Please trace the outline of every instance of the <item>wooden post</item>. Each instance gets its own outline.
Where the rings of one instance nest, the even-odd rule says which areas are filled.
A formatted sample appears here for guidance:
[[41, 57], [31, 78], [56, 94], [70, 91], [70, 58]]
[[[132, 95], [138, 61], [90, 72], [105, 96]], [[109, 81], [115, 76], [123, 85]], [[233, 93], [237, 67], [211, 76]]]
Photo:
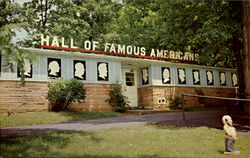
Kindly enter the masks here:
[[184, 100], [184, 94], [182, 94], [182, 104], [183, 118], [184, 122], [185, 120], [185, 110], [184, 103], [185, 105]]

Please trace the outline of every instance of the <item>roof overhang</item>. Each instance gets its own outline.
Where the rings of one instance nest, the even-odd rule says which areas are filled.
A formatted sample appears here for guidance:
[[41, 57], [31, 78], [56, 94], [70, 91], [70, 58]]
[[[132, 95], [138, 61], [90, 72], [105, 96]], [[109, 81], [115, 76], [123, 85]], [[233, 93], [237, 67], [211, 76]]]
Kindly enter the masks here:
[[21, 47], [20, 49], [27, 50], [36, 53], [36, 54], [52, 56], [63, 56], [75, 58], [80, 58], [96, 60], [102, 60], [117, 61], [121, 62], [122, 66], [133, 67], [146, 67], [152, 65], [168, 66], [183, 67], [187, 68], [212, 69], [220, 71], [236, 71], [235, 69], [216, 67], [206, 66], [202, 65], [192, 64], [183, 63], [179, 63], [172, 61], [166, 61], [154, 59], [149, 59], [130, 57], [118, 56], [102, 54], [98, 54], [86, 52], [69, 51], [61, 50], [42, 49], [34, 48], [25, 48]]

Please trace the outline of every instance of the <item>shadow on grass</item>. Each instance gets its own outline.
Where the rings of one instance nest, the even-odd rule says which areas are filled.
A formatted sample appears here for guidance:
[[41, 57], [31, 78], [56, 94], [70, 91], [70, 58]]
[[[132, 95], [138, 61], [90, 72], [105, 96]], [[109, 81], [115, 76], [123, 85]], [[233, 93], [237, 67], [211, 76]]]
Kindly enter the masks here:
[[219, 155], [220, 154], [224, 154], [224, 151], [222, 150], [218, 150]]
[[122, 116], [122, 114], [113, 112], [76, 112], [69, 111], [65, 112], [61, 112], [58, 114], [63, 116], [70, 117], [72, 118], [67, 121], [71, 121], [86, 120], [93, 119], [106, 118], [113, 117], [117, 117]]
[[72, 155], [66, 157], [75, 158], [125, 158], [125, 157], [117, 155], [103, 155], [105, 156], [95, 155], [85, 154], [80, 156], [76, 156]]
[[174, 130], [180, 130], [184, 128], [189, 128], [191, 127], [181, 126], [173, 125], [169, 125], [157, 123], [150, 123], [146, 125], [152, 126], [157, 129], [161, 129], [165, 130], [163, 129]]
[[[81, 156], [77, 156], [71, 155], [66, 157], [75, 158], [127, 158], [127, 156], [115, 155], [105, 155], [99, 156], [101, 155], [95, 155], [85, 154]], [[135, 157], [139, 158], [162, 158], [161, 156], [155, 155], [140, 155]]]
[[[161, 158], [163, 157], [153, 154], [155, 155], [141, 155], [137, 157], [139, 158]], [[165, 156], [165, 158], [166, 158], [166, 157]]]
[[61, 152], [57, 152], [52, 148], [61, 149], [62, 149], [70, 143], [71, 143], [71, 138], [72, 134], [76, 134], [82, 137], [88, 136], [94, 142], [98, 142], [102, 141], [102, 139], [98, 137], [94, 136], [96, 135], [92, 133], [82, 132], [66, 132], [60, 131], [58, 132], [50, 132], [39, 134], [16, 135], [15, 136], [1, 137], [0, 147], [0, 155], [4, 157], [26, 157], [24, 158], [31, 157], [51, 157], [51, 155], [54, 157], [61, 157], [63, 156]]

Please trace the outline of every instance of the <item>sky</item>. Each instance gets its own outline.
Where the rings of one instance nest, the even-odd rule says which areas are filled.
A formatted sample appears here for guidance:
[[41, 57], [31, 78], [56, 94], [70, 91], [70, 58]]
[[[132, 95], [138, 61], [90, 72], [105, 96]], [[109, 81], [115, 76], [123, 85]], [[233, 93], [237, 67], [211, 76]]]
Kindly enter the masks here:
[[[13, 37], [11, 41], [11, 42], [15, 44], [19, 41], [24, 40], [22, 39], [28, 38], [27, 32], [23, 29], [18, 29], [14, 30], [16, 34], [17, 35]], [[16, 2], [21, 5], [25, 2], [32, 1], [30, 0], [14, 0], [14, 2]]]
[[32, 0], [13, 0], [16, 2], [21, 5], [25, 2], [28, 2]]
[[27, 32], [23, 29], [18, 29], [20, 30], [14, 30], [16, 34], [17, 35], [13, 37], [11, 41], [12, 43], [16, 44], [17, 42], [22, 40], [28, 38]]

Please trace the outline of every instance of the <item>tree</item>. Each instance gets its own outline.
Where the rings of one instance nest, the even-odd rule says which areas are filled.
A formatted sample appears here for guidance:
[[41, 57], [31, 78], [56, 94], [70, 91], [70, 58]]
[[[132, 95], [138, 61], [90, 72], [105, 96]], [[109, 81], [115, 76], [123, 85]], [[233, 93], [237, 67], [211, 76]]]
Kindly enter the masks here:
[[[119, 43], [127, 45], [142, 46], [146, 48], [146, 50], [150, 50], [150, 48], [158, 48], [162, 46], [159, 38], [163, 28], [162, 25], [162, 19], [157, 11], [160, 7], [152, 0], [147, 1], [125, 1], [123, 4], [123, 8], [118, 12], [118, 17], [113, 19], [111, 24], [110, 22], [108, 28], [112, 28], [112, 31], [108, 32], [105, 36], [105, 40], [111, 43]], [[147, 55], [149, 55], [151, 51], [146, 51]]]
[[[177, 51], [198, 53], [200, 57], [199, 63], [204, 65], [213, 66], [228, 67], [233, 68], [237, 67], [236, 60], [236, 54], [241, 51], [242, 32], [240, 19], [240, 7], [230, 2], [223, 1], [219, 2], [215, 1], [208, 2], [204, 1], [136, 1], [128, 0], [121, 3], [109, 0], [66, 1], [62, 0], [57, 1], [53, 0], [33, 0], [30, 2], [25, 3], [22, 11], [23, 21], [29, 23], [25, 28], [30, 36], [29, 40], [22, 42], [22, 45], [40, 47], [40, 34], [49, 35], [53, 35], [68, 38], [73, 38], [76, 46], [81, 47], [84, 40], [95, 40], [100, 42], [119, 43], [129, 45], [142, 46], [146, 48], [160, 48]], [[35, 46], [32, 42], [36, 42]], [[238, 42], [238, 45], [233, 44]]]
[[[241, 46], [242, 37], [241, 33], [242, 33], [240, 18], [240, 6], [230, 2], [221, 2], [213, 1], [209, 2], [199, 1], [151, 1], [125, 1], [123, 4], [123, 8], [119, 11], [118, 18], [115, 18], [112, 23], [109, 23], [112, 30], [105, 35], [105, 39], [110, 42], [142, 46], [149, 48], [159, 48], [177, 51], [198, 53], [200, 55], [199, 64], [211, 66], [216, 66], [234, 68], [238, 67], [236, 63], [237, 53], [241, 51], [241, 47], [235, 47], [237, 46]], [[235, 41], [238, 45], [234, 45]], [[242, 63], [240, 60], [238, 63]]]
[[164, 31], [161, 35], [162, 42], [166, 45], [166, 48], [172, 50], [185, 52], [186, 51], [196, 53], [200, 55], [199, 63], [204, 65], [225, 67], [236, 67], [235, 56], [235, 51], [233, 48], [233, 33], [241, 40], [241, 30], [240, 15], [239, 13], [240, 9], [236, 10], [231, 9], [235, 6], [228, 2], [219, 2], [213, 1], [209, 2], [201, 1], [203, 2], [187, 1], [183, 2], [177, 1], [169, 1], [162, 4], [160, 10], [160, 14], [164, 19]]
[[7, 0], [4, 0], [0, 2], [0, 11], [1, 9], [0, 16], [0, 55], [1, 55], [6, 59], [6, 63], [5, 67], [10, 68], [12, 72], [13, 70], [14, 72], [13, 65], [15, 62], [19, 67], [21, 75], [21, 82], [23, 86], [24, 84], [25, 77], [24, 72], [24, 60], [27, 59], [31, 64], [36, 58], [36, 56], [32, 53], [26, 50], [19, 49], [19, 48], [12, 43], [11, 44], [11, 39], [15, 34], [16, 33], [12, 30], [21, 26], [19, 19], [20, 13], [20, 7], [19, 5], [15, 3], [11, 3]]
[[[250, 44], [250, 15], [249, 17], [250, 9], [249, 2], [247, 1], [243, 1], [241, 2], [242, 8], [242, 16], [243, 32], [244, 50], [243, 48], [244, 56], [243, 55], [244, 60], [244, 94], [245, 98], [250, 99], [250, 57], [249, 53], [250, 51], [250, 47], [249, 42]], [[248, 115], [250, 115], [250, 102], [246, 102], [244, 105], [244, 112]]]
[[24, 41], [19, 44], [26, 46], [40, 47], [40, 34], [57, 36], [64, 37], [68, 39], [73, 38], [75, 46], [81, 47], [85, 40], [89, 40], [104, 41], [103, 37], [106, 33], [107, 29], [106, 25], [110, 22], [112, 18], [116, 17], [116, 11], [120, 9], [121, 5], [118, 3], [114, 3], [110, 0], [98, 0], [100, 1], [92, 0], [80, 1], [48, 0], [31, 0], [33, 1], [24, 3], [23, 10], [22, 8], [23, 21], [29, 24], [23, 28], [28, 32], [30, 39]]

